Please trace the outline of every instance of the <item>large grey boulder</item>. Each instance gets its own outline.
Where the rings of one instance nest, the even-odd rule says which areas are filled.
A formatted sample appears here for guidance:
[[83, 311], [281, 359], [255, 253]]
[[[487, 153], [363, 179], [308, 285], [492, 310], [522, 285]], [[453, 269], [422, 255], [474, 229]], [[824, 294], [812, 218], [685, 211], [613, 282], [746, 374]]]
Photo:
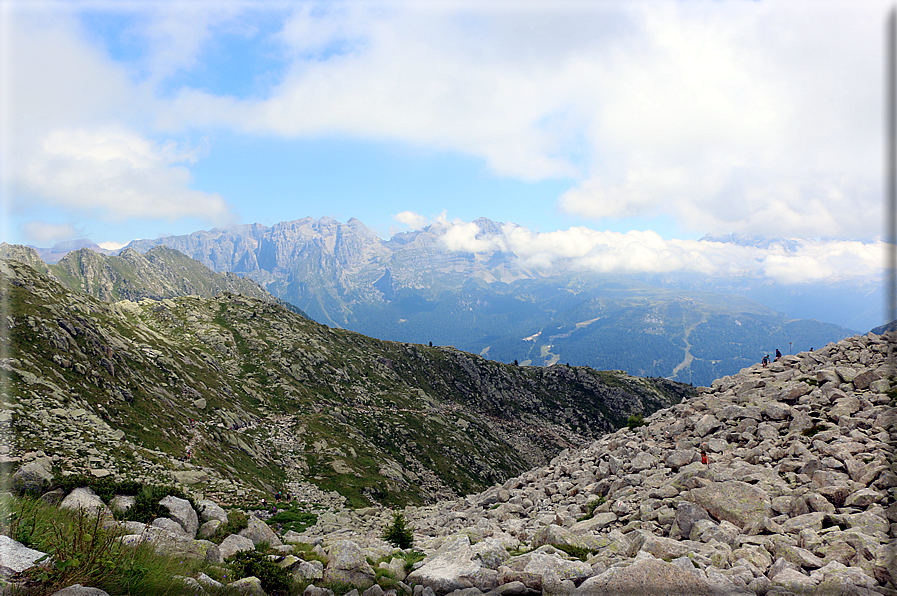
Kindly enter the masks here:
[[690, 534], [693, 524], [700, 519], [710, 520], [710, 516], [705, 508], [689, 501], [679, 501], [677, 505], [673, 522], [670, 529], [669, 537], [673, 539], [687, 538]]
[[561, 557], [555, 554], [549, 554], [542, 552], [533, 552], [528, 556], [529, 560], [523, 569], [524, 573], [533, 574], [542, 578], [543, 584], [547, 578], [555, 578], [561, 582], [566, 580], [581, 581], [592, 575], [591, 565], [580, 561], [572, 561]]
[[624, 594], [634, 594], [676, 596], [717, 596], [715, 591], [698, 575], [685, 571], [675, 564], [652, 558], [641, 558], [635, 560], [632, 564], [624, 567], [613, 567], [598, 575], [586, 579], [574, 593], [578, 596], [618, 596]]
[[718, 520], [726, 520], [741, 528], [756, 522], [760, 522], [766, 517], [772, 517], [770, 497], [766, 492], [756, 486], [735, 480], [719, 482], [713, 482], [706, 486], [690, 490], [687, 499], [701, 506], [712, 516]]
[[79, 510], [83, 510], [87, 513], [93, 515], [97, 513], [111, 518], [112, 514], [108, 507], [104, 504], [100, 497], [91, 489], [86, 487], [80, 487], [71, 491], [60, 504], [59, 507], [64, 509]]
[[664, 462], [675, 471], [689, 464], [700, 460], [700, 455], [695, 449], [677, 449], [668, 453], [664, 459]]
[[176, 522], [176, 521], [169, 518], [156, 518], [151, 523], [152, 527], [161, 529], [176, 537], [187, 538], [194, 538], [186, 533], [181, 525]]
[[249, 516], [246, 528], [240, 531], [239, 535], [249, 538], [256, 545], [265, 542], [274, 547], [283, 545], [281, 541], [273, 530], [264, 522], [253, 516]]
[[207, 522], [211, 520], [218, 520], [224, 523], [228, 523], [228, 515], [226, 511], [216, 503], [213, 501], [205, 499], [207, 500], [200, 500], [197, 504], [200, 516], [202, 522]]
[[103, 590], [98, 588], [84, 586], [80, 584], [76, 584], [64, 588], [53, 593], [51, 596], [109, 596], [109, 594]]
[[375, 579], [375, 572], [367, 561], [364, 553], [358, 545], [352, 541], [342, 540], [331, 545], [328, 555], [329, 561], [324, 573], [324, 579], [329, 582], [344, 582], [365, 588], [373, 584]]
[[6, 568], [18, 573], [33, 566], [38, 559], [46, 556], [46, 553], [29, 548], [17, 541], [5, 535], [0, 535], [0, 568]]
[[195, 538], [199, 525], [198, 517], [196, 512], [187, 500], [169, 495], [162, 499], [159, 504], [166, 508], [169, 513], [169, 517], [178, 523], [189, 538]]
[[430, 588], [437, 594], [446, 594], [453, 591], [473, 587], [486, 586], [484, 581], [487, 575], [479, 560], [475, 560], [475, 554], [472, 550], [469, 539], [466, 535], [449, 538], [434, 554], [425, 558], [422, 566], [410, 573], [406, 579], [407, 583], [420, 584]]
[[322, 562], [315, 560], [313, 561], [303, 561], [301, 562], [293, 568], [293, 575], [295, 578], [304, 580], [307, 579], [323, 579], [324, 567]]
[[238, 593], [253, 596], [267, 596], [262, 586], [260, 579], [254, 576], [248, 576], [230, 583], [228, 587]]
[[251, 539], [247, 537], [239, 535], [231, 534], [224, 539], [219, 546], [219, 550], [221, 554], [222, 558], [226, 559], [239, 552], [255, 549], [255, 545]]
[[180, 538], [170, 535], [163, 535], [152, 538], [151, 542], [158, 553], [173, 556], [189, 558], [213, 564], [221, 564], [223, 561], [218, 545], [206, 540], [196, 540]]
[[15, 472], [11, 479], [11, 490], [17, 494], [22, 494], [26, 492], [39, 494], [48, 488], [53, 479], [53, 475], [51, 470], [52, 462], [49, 458], [39, 458], [24, 465]]
[[215, 535], [218, 529], [222, 524], [221, 520], [211, 519], [201, 525], [197, 533], [197, 537], [201, 539], [208, 539]]

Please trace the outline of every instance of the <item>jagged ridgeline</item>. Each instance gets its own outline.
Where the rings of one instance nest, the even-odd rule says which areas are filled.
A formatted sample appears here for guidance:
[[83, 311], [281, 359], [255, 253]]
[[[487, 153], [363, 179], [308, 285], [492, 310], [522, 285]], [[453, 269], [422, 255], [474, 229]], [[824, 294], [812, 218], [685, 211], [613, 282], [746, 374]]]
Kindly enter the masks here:
[[200, 262], [166, 246], [158, 246], [142, 254], [131, 248], [126, 248], [117, 256], [106, 256], [85, 248], [70, 252], [54, 265], [45, 263], [33, 248], [2, 243], [0, 247], [0, 256], [20, 261], [45, 274], [72, 290], [84, 293], [106, 301], [127, 300], [136, 301], [147, 298], [155, 300], [190, 295], [210, 297], [226, 291], [280, 304], [289, 310], [305, 315], [299, 308], [271, 295], [257, 283], [230, 272], [219, 273], [211, 270]]
[[494, 362], [450, 348], [382, 341], [321, 325], [274, 302], [225, 292], [211, 297], [185, 296], [155, 300], [105, 302], [68, 288], [20, 261], [0, 259], [4, 312], [2, 342], [9, 350], [0, 363], [4, 374], [2, 424], [13, 435], [1, 442], [9, 457], [39, 450], [52, 457], [58, 473], [74, 472], [154, 482], [180, 482], [225, 502], [259, 492], [310, 482], [325, 491], [339, 491], [352, 505], [418, 503], [479, 490], [548, 461], [565, 447], [586, 445], [591, 439], [623, 424], [632, 413], [648, 414], [679, 401], [694, 390], [688, 385], [578, 367], [521, 367]]

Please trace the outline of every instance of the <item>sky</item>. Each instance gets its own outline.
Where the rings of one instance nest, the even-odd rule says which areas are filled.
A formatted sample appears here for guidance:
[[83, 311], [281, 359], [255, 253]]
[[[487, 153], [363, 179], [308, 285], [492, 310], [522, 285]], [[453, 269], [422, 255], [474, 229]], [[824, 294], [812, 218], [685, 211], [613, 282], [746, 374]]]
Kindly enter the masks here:
[[[586, 268], [714, 271], [764, 264], [760, 272], [777, 280], [875, 278], [883, 268], [883, 37], [888, 1], [765, 0], [600, 1], [458, 0], [299, 2], [221, 0], [89, 1], [0, 0], [0, 187], [3, 241], [44, 247], [83, 237], [113, 249], [131, 241], [243, 223], [270, 224], [307, 217], [358, 218], [382, 237], [436, 223], [452, 231], [444, 242], [456, 251], [508, 247], [533, 260], [578, 257]], [[708, 234], [803, 239], [765, 249], [698, 240]], [[507, 224], [500, 238], [480, 243], [471, 222], [481, 216]]]

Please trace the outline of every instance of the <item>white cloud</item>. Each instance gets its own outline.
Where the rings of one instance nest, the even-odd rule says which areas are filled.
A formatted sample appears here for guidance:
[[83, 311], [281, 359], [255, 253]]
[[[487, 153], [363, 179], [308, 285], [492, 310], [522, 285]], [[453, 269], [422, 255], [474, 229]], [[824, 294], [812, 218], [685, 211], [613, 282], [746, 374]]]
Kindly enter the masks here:
[[855, 241], [794, 239], [765, 246], [744, 245], [723, 241], [665, 239], [653, 231], [604, 232], [582, 227], [575, 227], [562, 231], [539, 233], [514, 224], [504, 224], [500, 234], [484, 233], [475, 222], [456, 221], [433, 227], [441, 234], [439, 241], [448, 250], [475, 253], [486, 253], [499, 250], [515, 254], [522, 266], [527, 268], [640, 273], [694, 272], [709, 275], [747, 275], [767, 278], [781, 284], [852, 279], [863, 281], [879, 279], [883, 271], [886, 245], [882, 241], [864, 242]]
[[393, 220], [405, 225], [411, 230], [418, 230], [424, 228], [429, 222], [426, 217], [412, 211], [404, 211], [394, 215]]
[[[175, 219], [192, 216], [215, 225], [233, 222], [231, 210], [220, 195], [191, 189], [190, 166], [198, 159], [198, 152], [172, 140], [157, 141], [145, 121], [155, 101], [146, 85], [133, 83], [125, 67], [113, 61], [81, 31], [72, 5], [49, 3], [42, 11], [18, 4], [4, 12], [8, 21], [4, 30], [2, 111], [5, 136], [2, 175], [6, 201], [11, 212], [35, 212], [41, 208], [62, 209], [71, 216], [95, 217], [116, 222], [131, 219]], [[189, 31], [188, 18], [181, 23]], [[185, 44], [172, 44], [183, 49]]]
[[26, 237], [30, 239], [30, 243], [39, 246], [48, 246], [60, 241], [73, 238], [81, 234], [72, 224], [66, 223], [54, 223], [42, 221], [29, 221], [22, 224], [22, 230]]
[[113, 241], [107, 241], [98, 243], [98, 247], [108, 250], [117, 250], [125, 247], [128, 243], [121, 243]]
[[171, 143], [156, 144], [131, 131], [119, 129], [88, 130], [56, 130], [45, 137], [40, 147], [13, 177], [13, 188], [18, 196], [38, 197], [48, 204], [68, 209], [95, 213], [105, 220], [119, 221], [130, 218], [173, 219], [184, 217], [198, 217], [210, 222], [226, 223], [232, 219], [227, 205], [219, 195], [189, 189], [190, 173], [182, 164], [195, 162], [195, 151], [185, 150]]

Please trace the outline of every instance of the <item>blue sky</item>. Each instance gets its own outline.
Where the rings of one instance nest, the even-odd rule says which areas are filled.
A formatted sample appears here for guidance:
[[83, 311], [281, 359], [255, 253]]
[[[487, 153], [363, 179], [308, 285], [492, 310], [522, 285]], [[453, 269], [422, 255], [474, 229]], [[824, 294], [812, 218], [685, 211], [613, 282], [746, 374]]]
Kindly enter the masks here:
[[[462, 226], [482, 215], [558, 239], [612, 237], [581, 232], [655, 232], [662, 244], [639, 244], [656, 255], [675, 242], [728, 233], [817, 239], [813, 253], [793, 262], [827, 275], [869, 275], [881, 268], [882, 52], [886, 2], [697, 0], [512, 2], [372, 1], [331, 2], [7, 0], [2, 3], [0, 124], [2, 128], [3, 241], [43, 246], [84, 236], [111, 248], [129, 241], [240, 223], [271, 223], [305, 217], [358, 218], [382, 236], [437, 221]], [[709, 245], [688, 244], [690, 251], [711, 250]]]

